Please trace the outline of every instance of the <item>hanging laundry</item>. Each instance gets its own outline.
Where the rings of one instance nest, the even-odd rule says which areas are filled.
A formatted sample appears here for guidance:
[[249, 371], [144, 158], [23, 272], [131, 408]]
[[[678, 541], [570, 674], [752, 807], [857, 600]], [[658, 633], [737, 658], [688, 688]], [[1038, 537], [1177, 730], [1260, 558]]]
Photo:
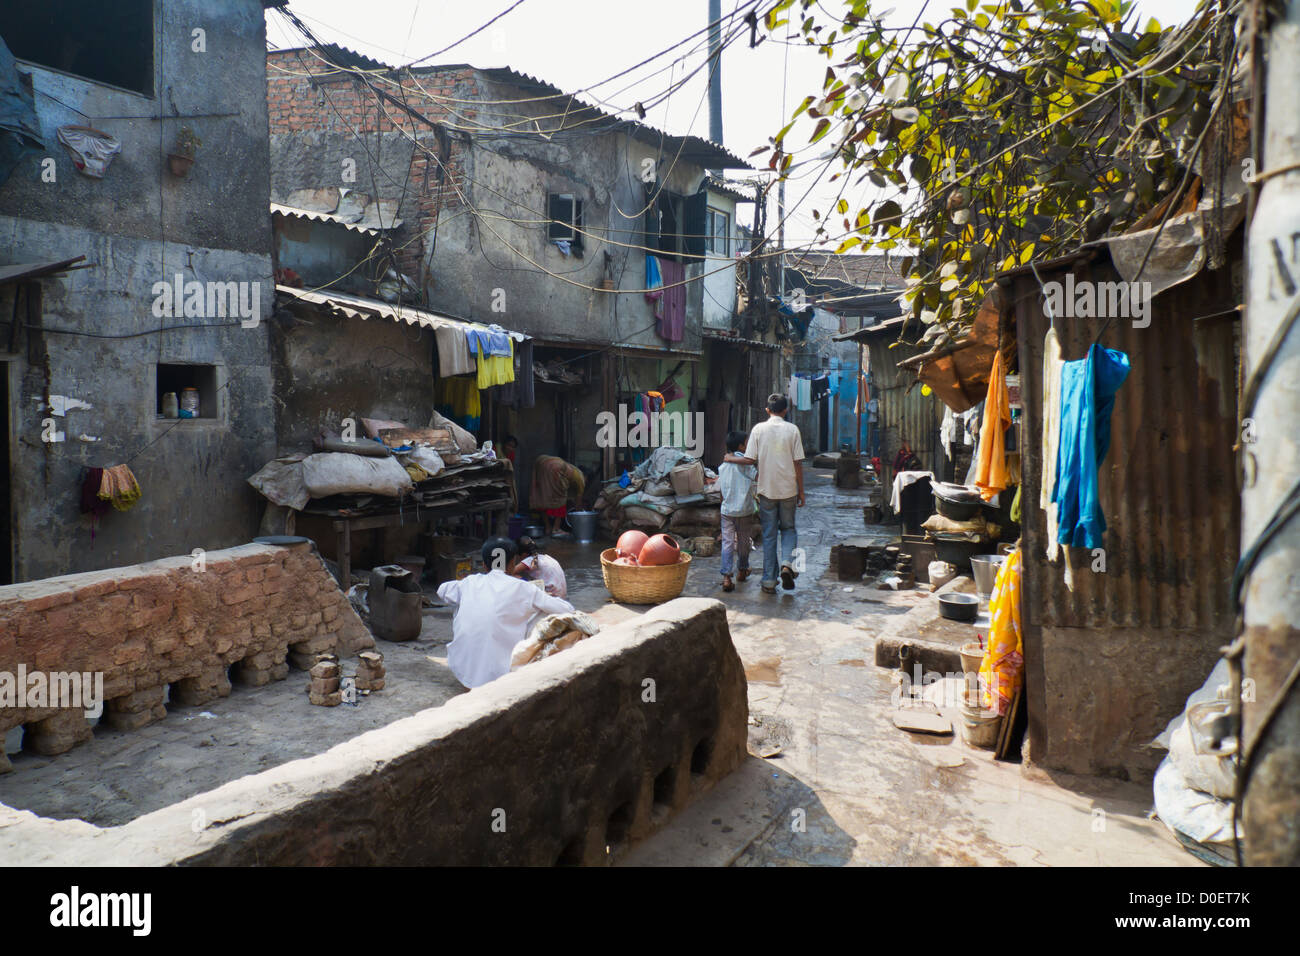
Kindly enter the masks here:
[[1049, 561], [1056, 561], [1059, 557], [1057, 506], [1053, 499], [1056, 483], [1060, 432], [1061, 380], [1062, 361], [1060, 344], [1054, 329], [1049, 328], [1044, 341], [1042, 408], [1042, 462], [1039, 504], [1046, 514], [1046, 556]]
[[681, 341], [685, 337], [686, 309], [685, 264], [665, 259], [659, 262], [659, 269], [663, 280], [662, 297], [658, 300], [655, 311], [657, 334], [671, 342]]
[[444, 378], [476, 372], [476, 366], [468, 345], [466, 336], [461, 326], [448, 324], [435, 327], [434, 334], [438, 352], [440, 377]]
[[830, 386], [829, 377], [824, 374], [810, 380], [811, 400], [815, 402], [821, 401], [827, 397], [830, 392]]
[[80, 512], [91, 516], [91, 541], [92, 549], [99, 521], [111, 508], [110, 502], [100, 498], [99, 493], [103, 483], [103, 468], [92, 467], [87, 470], [82, 486], [81, 493]]
[[478, 366], [477, 375], [477, 384], [480, 389], [484, 389], [514, 381], [513, 342], [507, 335], [506, 341], [511, 346], [511, 353], [507, 355], [491, 356], [486, 350], [481, 338], [476, 345]]
[[110, 502], [116, 510], [124, 512], [130, 510], [142, 498], [142, 492], [137, 480], [127, 465], [123, 464], [103, 469], [98, 496], [101, 500]]
[[663, 280], [657, 257], [647, 253], [646, 258], [645, 298], [650, 301], [658, 301], [662, 296]]
[[1100, 548], [1106, 527], [1100, 501], [1098, 470], [1109, 449], [1111, 420], [1116, 394], [1129, 374], [1130, 362], [1126, 353], [1094, 344], [1084, 359], [1064, 363], [1061, 372], [1061, 414], [1056, 486], [1053, 498], [1058, 507], [1059, 540], [1062, 545], [1089, 548]]
[[471, 432], [477, 431], [481, 421], [481, 395], [475, 378], [467, 376], [442, 379], [439, 384], [440, 401], [437, 408], [440, 413]]
[[1021, 602], [1020, 597], [1021, 565], [1021, 552], [1018, 546], [1007, 558], [998, 572], [989, 605], [991, 623], [988, 633], [988, 645], [980, 667], [979, 678], [984, 706], [1006, 716], [1022, 679], [1023, 665], [1023, 644], [1021, 632]]
[[984, 416], [979, 438], [978, 465], [975, 476], [975, 484], [984, 500], [988, 501], [1009, 486], [1005, 447], [1005, 433], [1011, 422], [1003, 359], [1002, 354], [997, 351], [989, 376], [989, 384], [985, 404]]

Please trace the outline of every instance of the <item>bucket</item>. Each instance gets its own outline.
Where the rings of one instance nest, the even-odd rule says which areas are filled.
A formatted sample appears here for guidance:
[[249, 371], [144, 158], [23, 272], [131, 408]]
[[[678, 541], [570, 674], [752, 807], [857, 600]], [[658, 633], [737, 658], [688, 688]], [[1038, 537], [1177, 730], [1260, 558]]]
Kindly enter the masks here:
[[962, 719], [962, 738], [970, 746], [982, 749], [995, 749], [1002, 720], [1002, 716], [993, 711], [969, 704], [961, 704]]
[[595, 539], [598, 523], [598, 513], [593, 511], [572, 511], [567, 516], [570, 524], [579, 543], [590, 543]]
[[968, 642], [960, 647], [959, 651], [962, 663], [963, 672], [967, 674], [976, 673], [980, 670], [984, 655], [984, 650], [978, 642]]
[[970, 559], [975, 581], [976, 591], [981, 600], [988, 600], [991, 596], [995, 583], [997, 574], [1006, 559], [1005, 555], [974, 555]]
[[523, 535], [526, 516], [521, 514], [514, 514], [508, 520], [508, 537], [513, 540], [517, 540]]

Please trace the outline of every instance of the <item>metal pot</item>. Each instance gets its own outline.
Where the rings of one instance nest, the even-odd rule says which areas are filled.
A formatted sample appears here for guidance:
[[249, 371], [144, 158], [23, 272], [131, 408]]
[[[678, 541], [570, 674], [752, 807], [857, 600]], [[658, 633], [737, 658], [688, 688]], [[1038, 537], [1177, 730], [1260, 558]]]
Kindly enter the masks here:
[[941, 617], [950, 620], [968, 622], [972, 622], [978, 617], [979, 599], [973, 595], [960, 593], [939, 594], [940, 612]]
[[544, 526], [539, 524], [528, 524], [523, 529], [524, 535], [536, 539], [544, 537], [546, 533]]

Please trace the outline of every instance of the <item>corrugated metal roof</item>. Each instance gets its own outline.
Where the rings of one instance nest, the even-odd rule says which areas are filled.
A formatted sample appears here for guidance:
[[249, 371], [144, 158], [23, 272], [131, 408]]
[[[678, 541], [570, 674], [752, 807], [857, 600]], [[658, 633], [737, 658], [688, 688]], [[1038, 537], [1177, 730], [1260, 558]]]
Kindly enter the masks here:
[[[338, 215], [289, 206], [271, 201], [270, 206], [271, 212], [288, 217], [335, 224], [352, 231], [374, 237], [380, 236], [383, 230], [362, 225], [348, 221]], [[395, 228], [401, 224], [401, 220], [395, 220], [392, 226], [385, 228]]]
[[[378, 317], [434, 329], [451, 326], [462, 328], [472, 327], [486, 329], [485, 325], [422, 310], [338, 292], [326, 292], [298, 289], [288, 286], [277, 284], [275, 288], [277, 293], [318, 306], [338, 316], [365, 320]], [[514, 341], [528, 341], [532, 336], [512, 330], [506, 330]]]

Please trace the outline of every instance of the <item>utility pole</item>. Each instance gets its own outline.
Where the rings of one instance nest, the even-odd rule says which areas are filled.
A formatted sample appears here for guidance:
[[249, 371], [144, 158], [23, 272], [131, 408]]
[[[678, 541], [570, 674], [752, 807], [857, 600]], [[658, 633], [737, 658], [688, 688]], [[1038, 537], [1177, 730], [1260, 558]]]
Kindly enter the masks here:
[[[708, 44], [710, 63], [708, 97], [709, 95], [709, 129], [711, 141], [719, 145], [723, 145], [721, 71], [721, 0], [709, 0], [708, 5], [709, 26]], [[711, 174], [720, 178], [722, 171], [714, 170]]]
[[[1263, 121], [1257, 165], [1259, 189], [1247, 240], [1248, 282], [1242, 340], [1242, 366], [1247, 385], [1241, 410], [1244, 472], [1241, 515], [1243, 556], [1258, 544], [1258, 556], [1249, 569], [1241, 593], [1245, 645], [1244, 674], [1249, 692], [1243, 702], [1240, 809], [1244, 832], [1244, 862], [1249, 865], [1300, 866], [1300, 691], [1296, 677], [1300, 669], [1300, 518], [1295, 499], [1300, 490], [1300, 432], [1296, 420], [1300, 404], [1300, 331], [1295, 328], [1296, 311], [1300, 308], [1300, 263], [1294, 254], [1292, 237], [1300, 217], [1300, 111], [1296, 107], [1296, 91], [1300, 89], [1300, 0], [1286, 0], [1271, 23], [1256, 24], [1255, 37], [1265, 47], [1254, 63], [1267, 63], [1264, 79], [1255, 81], [1256, 94], [1263, 94]], [[1271, 5], [1256, 1], [1252, 16], [1261, 17]]]

